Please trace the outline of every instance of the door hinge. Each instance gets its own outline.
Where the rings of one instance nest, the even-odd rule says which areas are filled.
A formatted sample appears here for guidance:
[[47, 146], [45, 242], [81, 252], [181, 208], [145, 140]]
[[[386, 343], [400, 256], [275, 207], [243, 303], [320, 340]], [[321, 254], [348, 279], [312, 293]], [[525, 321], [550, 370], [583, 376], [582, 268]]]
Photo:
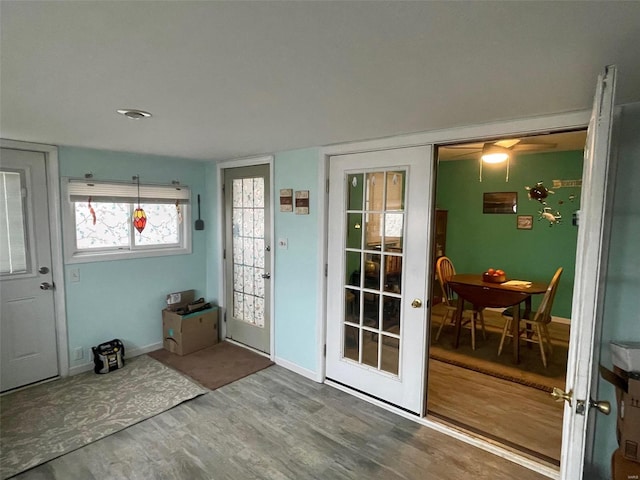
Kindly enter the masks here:
[[326, 193], [329, 193], [329, 179], [326, 179]]
[[324, 269], [324, 276], [327, 277], [328, 275], [328, 264], [325, 264]]
[[227, 248], [223, 249], [223, 259], [226, 259], [226, 249]]
[[224, 195], [225, 191], [225, 185], [226, 184], [222, 183], [222, 192]]
[[227, 313], [226, 310], [223, 316], [223, 322], [226, 323], [227, 321]]
[[324, 344], [324, 357], [328, 356], [327, 355], [327, 346], [328, 345]]

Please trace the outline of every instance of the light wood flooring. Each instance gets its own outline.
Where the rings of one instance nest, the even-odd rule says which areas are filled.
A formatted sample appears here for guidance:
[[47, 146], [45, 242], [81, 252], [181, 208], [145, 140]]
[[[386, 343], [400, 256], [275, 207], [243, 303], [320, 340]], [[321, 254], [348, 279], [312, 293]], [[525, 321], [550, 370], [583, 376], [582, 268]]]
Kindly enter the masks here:
[[500, 480], [543, 480], [541, 475], [351, 396], [327, 385], [318, 384], [278, 366], [274, 366], [195, 399], [15, 477], [20, 480], [165, 479], [337, 479], [419, 479], [458, 480], [466, 478]]
[[[428, 402], [428, 412], [438, 418], [445, 418], [453, 424], [501, 441], [525, 454], [540, 458], [551, 465], [559, 465], [562, 434], [563, 404], [555, 402], [546, 392], [438, 361], [430, 361], [429, 365]], [[569, 325], [553, 323], [548, 326], [554, 344], [568, 344], [569, 336]], [[485, 322], [488, 328], [501, 328], [504, 321], [497, 312], [485, 311]], [[440, 312], [434, 307], [435, 315]], [[440, 318], [434, 319], [439, 324]]]

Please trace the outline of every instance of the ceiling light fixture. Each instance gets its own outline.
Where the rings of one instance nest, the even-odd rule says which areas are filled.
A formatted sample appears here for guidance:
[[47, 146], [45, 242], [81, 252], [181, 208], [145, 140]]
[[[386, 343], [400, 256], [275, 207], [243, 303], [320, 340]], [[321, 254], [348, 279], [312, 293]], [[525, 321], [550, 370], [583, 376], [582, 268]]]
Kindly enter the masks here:
[[485, 143], [482, 150], [482, 154], [480, 158], [480, 164], [479, 181], [482, 182], [482, 169], [484, 163], [493, 164], [501, 163], [506, 161], [506, 177], [505, 181], [508, 182], [509, 178], [509, 166], [511, 153], [510, 149], [495, 144]]
[[143, 118], [148, 118], [152, 116], [151, 114], [145, 111], [134, 109], [118, 109], [117, 112], [118, 113], [130, 119], [134, 119], [135, 120]]
[[481, 157], [483, 162], [490, 163], [501, 163], [509, 159], [510, 155], [510, 150], [504, 147], [499, 146], [494, 144], [485, 143], [483, 147], [482, 153]]

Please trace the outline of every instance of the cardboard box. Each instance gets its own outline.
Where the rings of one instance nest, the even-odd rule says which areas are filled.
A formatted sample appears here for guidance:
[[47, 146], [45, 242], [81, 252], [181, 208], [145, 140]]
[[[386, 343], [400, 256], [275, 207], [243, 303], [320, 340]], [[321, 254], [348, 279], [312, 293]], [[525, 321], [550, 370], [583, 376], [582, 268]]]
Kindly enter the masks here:
[[195, 297], [195, 290], [188, 290], [186, 291], [176, 292], [168, 294], [166, 298], [167, 306], [167, 310], [171, 311], [175, 311], [180, 308], [184, 308], [190, 303], [194, 301]]
[[611, 341], [610, 346], [613, 365], [618, 367], [623, 370], [629, 372], [640, 372], [640, 342], [631, 342]]
[[640, 372], [627, 372], [615, 366], [613, 372], [601, 366], [600, 371], [603, 378], [613, 384], [616, 388], [617, 410], [617, 431], [616, 431], [621, 453], [625, 459], [635, 462], [640, 462]]
[[185, 355], [218, 343], [218, 306], [213, 308], [184, 315], [180, 315], [165, 308], [162, 312], [163, 326], [163, 345], [166, 350], [179, 355]]
[[612, 480], [640, 480], [640, 463], [634, 462], [627, 459], [622, 455], [621, 449], [617, 449], [612, 456], [611, 476]]

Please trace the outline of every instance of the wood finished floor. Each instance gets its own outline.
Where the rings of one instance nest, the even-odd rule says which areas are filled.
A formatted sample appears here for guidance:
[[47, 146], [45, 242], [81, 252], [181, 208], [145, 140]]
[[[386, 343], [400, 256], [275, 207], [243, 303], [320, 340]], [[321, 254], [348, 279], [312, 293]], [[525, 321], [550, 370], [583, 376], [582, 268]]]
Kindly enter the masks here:
[[[554, 402], [547, 393], [515, 383], [441, 362], [431, 361], [429, 366], [428, 410], [449, 419], [459, 425], [465, 425], [474, 431], [504, 440], [509, 444], [520, 446], [525, 454], [529, 451], [544, 456], [550, 464], [559, 463], [562, 437], [563, 403]], [[568, 344], [570, 331], [569, 325], [552, 322], [548, 327], [554, 344]], [[498, 312], [486, 310], [485, 321], [487, 328], [495, 327], [501, 329], [505, 321]], [[442, 305], [434, 307], [434, 315], [441, 316], [444, 311]], [[437, 325], [441, 322], [441, 318], [436, 318]], [[561, 389], [565, 385], [558, 385]]]
[[500, 480], [505, 479], [540, 480], [546, 477], [365, 402], [326, 385], [318, 384], [278, 366], [274, 366], [180, 405], [166, 412], [14, 477], [21, 480], [164, 479], [337, 479], [418, 479], [459, 480], [464, 478]]

